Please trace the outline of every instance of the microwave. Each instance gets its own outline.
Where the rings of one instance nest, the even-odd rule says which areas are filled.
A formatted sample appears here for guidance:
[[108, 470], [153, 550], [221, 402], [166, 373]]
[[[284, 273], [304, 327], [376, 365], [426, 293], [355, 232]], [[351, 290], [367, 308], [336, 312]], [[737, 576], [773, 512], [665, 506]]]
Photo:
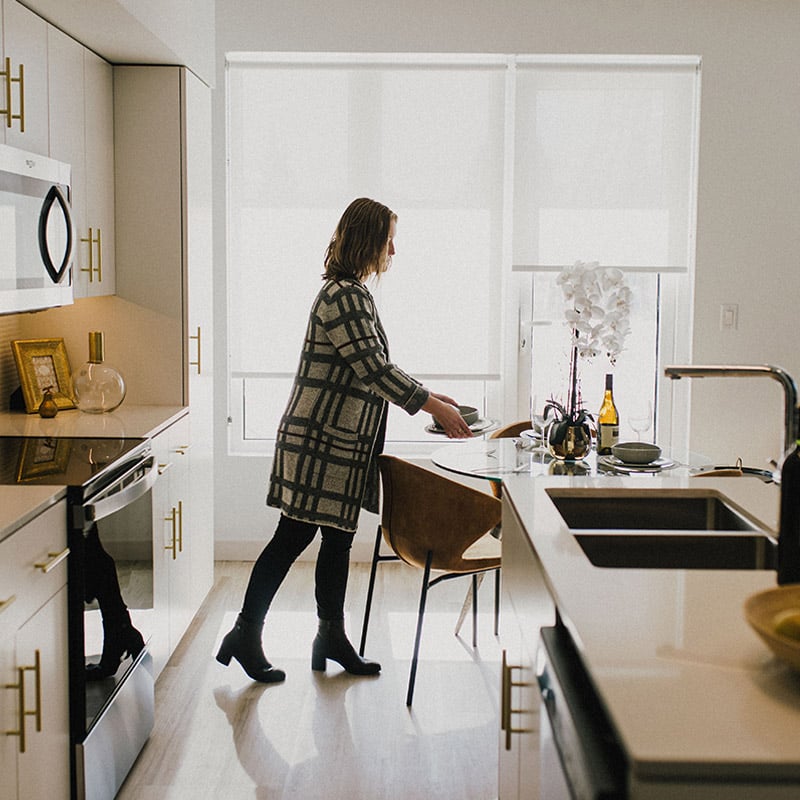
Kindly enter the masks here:
[[75, 234], [70, 204], [70, 165], [49, 158], [0, 144], [0, 314], [30, 311], [73, 303], [72, 262]]

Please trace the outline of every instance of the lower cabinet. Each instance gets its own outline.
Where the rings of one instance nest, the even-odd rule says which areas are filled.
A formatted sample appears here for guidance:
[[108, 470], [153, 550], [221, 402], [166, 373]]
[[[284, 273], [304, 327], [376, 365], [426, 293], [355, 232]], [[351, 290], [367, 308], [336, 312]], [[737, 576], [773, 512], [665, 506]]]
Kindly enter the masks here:
[[[152, 444], [160, 475], [153, 492], [154, 570], [154, 608], [156, 623], [151, 650], [154, 661], [155, 675], [159, 674], [177, 646], [210, 588], [213, 575], [213, 531], [211, 520], [202, 518], [194, 510], [191, 489], [196, 477], [192, 475], [193, 453], [191, 439], [190, 416], [185, 416], [153, 438]], [[197, 482], [202, 483], [202, 464], [198, 464]]]
[[540, 628], [555, 623], [555, 606], [545, 584], [538, 560], [525, 531], [508, 499], [504, 495], [502, 525], [502, 565], [503, 587], [500, 635], [503, 648], [503, 663], [501, 673], [501, 703], [498, 800], [546, 800], [540, 790], [540, 742], [539, 733], [541, 700], [536, 674], [536, 658]]
[[61, 502], [44, 512], [0, 544], [0, 705], [0, 723], [3, 727], [0, 740], [0, 799], [5, 800], [69, 799], [70, 788], [68, 688], [67, 662], [66, 515], [65, 503]]

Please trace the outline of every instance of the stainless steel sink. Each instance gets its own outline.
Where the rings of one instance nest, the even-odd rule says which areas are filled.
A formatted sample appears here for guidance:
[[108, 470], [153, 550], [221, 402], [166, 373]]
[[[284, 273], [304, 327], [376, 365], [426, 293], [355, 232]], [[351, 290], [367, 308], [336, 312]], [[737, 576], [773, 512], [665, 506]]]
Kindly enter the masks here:
[[758, 530], [757, 526], [722, 499], [707, 492], [688, 492], [679, 495], [644, 490], [635, 493], [619, 494], [584, 492], [563, 494], [557, 491], [548, 491], [549, 496], [570, 529], [590, 529], [617, 530], [623, 529], [650, 530], [745, 531]]
[[587, 489], [548, 489], [547, 493], [591, 563], [595, 566], [617, 568], [672, 569], [777, 570], [777, 541], [720, 496], [707, 490], [685, 490], [681, 491], [643, 490], [612, 492]]
[[649, 569], [759, 570], [777, 570], [777, 541], [764, 533], [740, 534], [711, 533], [697, 534], [671, 533], [667, 534], [649, 533], [633, 534], [623, 533], [593, 534], [575, 534], [575, 538], [592, 564], [599, 567]]

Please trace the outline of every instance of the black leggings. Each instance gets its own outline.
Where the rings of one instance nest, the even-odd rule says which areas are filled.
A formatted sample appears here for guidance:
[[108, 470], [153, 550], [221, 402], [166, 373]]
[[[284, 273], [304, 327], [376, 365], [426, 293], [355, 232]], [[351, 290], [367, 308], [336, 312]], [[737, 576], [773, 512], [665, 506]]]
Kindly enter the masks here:
[[354, 534], [336, 528], [300, 521], [281, 515], [275, 534], [255, 562], [248, 584], [241, 613], [247, 621], [258, 624], [263, 622], [272, 600], [293, 563], [314, 539], [318, 528], [323, 532], [315, 569], [315, 595], [318, 617], [323, 620], [342, 620], [344, 616], [344, 603], [349, 570], [350, 551]]

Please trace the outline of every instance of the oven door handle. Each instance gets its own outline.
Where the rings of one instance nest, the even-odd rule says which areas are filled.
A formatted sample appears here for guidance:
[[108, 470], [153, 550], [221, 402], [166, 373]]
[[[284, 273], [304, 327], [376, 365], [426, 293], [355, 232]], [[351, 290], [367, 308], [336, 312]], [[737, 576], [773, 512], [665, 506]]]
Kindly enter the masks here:
[[[151, 490], [158, 478], [158, 466], [155, 459], [151, 454], [136, 470], [143, 466], [146, 470], [131, 483], [116, 491], [106, 489], [100, 499], [84, 504], [75, 510], [80, 515], [80, 519], [75, 520], [76, 524], [84, 530], [87, 526], [111, 515], [137, 500]], [[128, 476], [123, 476], [122, 481]]]

